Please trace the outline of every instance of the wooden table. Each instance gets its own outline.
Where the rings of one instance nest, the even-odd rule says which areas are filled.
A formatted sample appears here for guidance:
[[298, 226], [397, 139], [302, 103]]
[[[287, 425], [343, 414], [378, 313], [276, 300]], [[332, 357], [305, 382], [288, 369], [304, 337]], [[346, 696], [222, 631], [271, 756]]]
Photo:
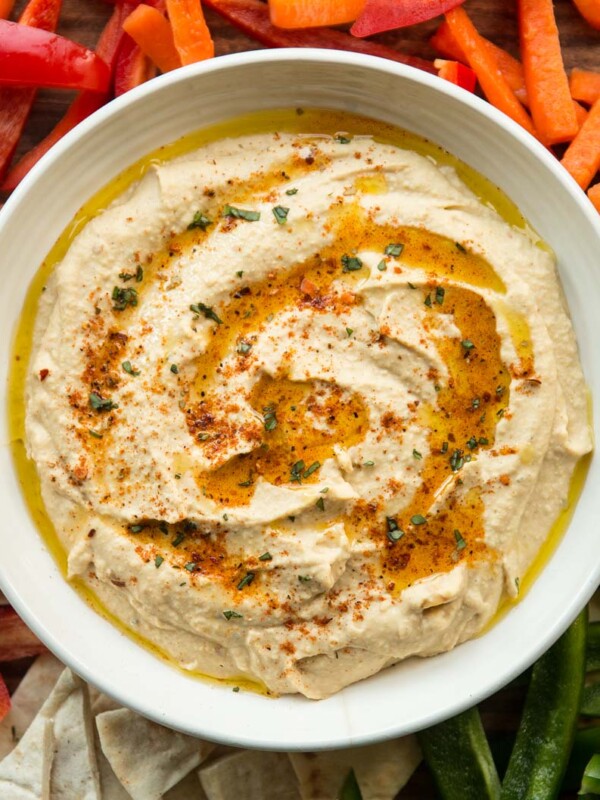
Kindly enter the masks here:
[[[554, 0], [567, 69], [574, 67], [600, 70], [600, 33], [593, 30], [580, 17], [571, 0]], [[466, 7], [481, 33], [516, 55], [518, 40], [516, 18], [516, 3], [511, 0], [467, 0]], [[111, 6], [99, 0], [63, 0], [63, 9], [59, 32], [90, 47], [94, 46], [98, 33], [110, 15]], [[50, 131], [64, 113], [73, 95], [67, 92], [41, 91], [19, 148], [17, 155], [25, 152]], [[482, 704], [482, 712], [486, 730], [501, 734], [516, 730], [524, 693], [523, 688], [511, 687]], [[438, 24], [431, 22], [376, 37], [379, 41], [403, 51], [432, 59], [437, 55], [426, 43]], [[248, 39], [212, 12], [207, 12], [207, 19], [215, 40], [217, 55], [262, 48], [259, 44]], [[421, 767], [401, 795], [400, 800], [429, 800], [435, 797], [435, 791], [425, 768]], [[18, 662], [7, 669], [9, 682], [14, 687], [26, 666], [26, 662]], [[19, 0], [17, 10], [25, 6], [25, 0]], [[563, 795], [561, 800], [571, 800], [571, 796]]]

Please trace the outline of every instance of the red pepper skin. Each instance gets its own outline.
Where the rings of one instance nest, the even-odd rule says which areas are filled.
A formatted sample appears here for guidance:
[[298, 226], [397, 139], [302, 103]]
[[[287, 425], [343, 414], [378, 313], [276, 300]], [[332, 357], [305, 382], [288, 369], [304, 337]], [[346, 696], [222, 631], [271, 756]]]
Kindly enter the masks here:
[[110, 81], [110, 71], [106, 64], [93, 52], [80, 45], [53, 33], [7, 21], [0, 19], [0, 83], [9, 85], [79, 89], [85, 89], [102, 92], [108, 89]]
[[[123, 32], [116, 57], [114, 72], [114, 92], [116, 97], [123, 94], [148, 80], [156, 75], [156, 69], [134, 41], [127, 33]], [[131, 0], [119, 3], [124, 14], [124, 20], [139, 5], [142, 0]], [[164, 1], [143, 0], [147, 5], [151, 5], [160, 9], [164, 10]]]
[[[21, 136], [30, 113], [36, 94], [36, 90], [30, 88], [24, 89], [9, 87], [0, 87], [0, 180], [4, 177]], [[61, 8], [62, 0], [30, 0], [19, 20], [20, 24], [38, 28], [48, 31], [54, 31], [57, 26]]]
[[[107, 102], [110, 96], [109, 92], [103, 93], [86, 91], [79, 94], [73, 102], [65, 115], [48, 135], [31, 150], [13, 167], [0, 187], [1, 191], [12, 191], [32, 168], [53, 145], [80, 122]], [[122, 4], [117, 4], [99, 39], [96, 49], [96, 54], [105, 61], [113, 73], [119, 45], [125, 34], [122, 28], [122, 24], [130, 10]], [[25, 90], [5, 89], [0, 91], [0, 99], [4, 92], [32, 92], [36, 90]], [[0, 119], [0, 132], [2, 131], [1, 118]]]
[[367, 0], [365, 8], [351, 28], [351, 35], [358, 37], [364, 37], [390, 30], [405, 27], [432, 19], [461, 4], [465, 0]]
[[409, 65], [434, 74], [435, 72], [432, 63], [418, 57], [401, 53], [392, 48], [373, 42], [364, 42], [336, 29], [322, 28], [299, 30], [285, 30], [277, 28], [270, 23], [268, 5], [258, 0], [204, 0], [204, 5], [214, 10], [251, 38], [271, 47], [310, 47], [357, 52], [377, 56]]
[[[453, 83], [470, 92], [474, 92], [477, 81], [476, 73], [469, 67], [461, 63], [454, 61], [443, 61], [438, 68], [438, 76], [448, 81]], [[437, 60], [434, 65], [438, 66]]]
[[11, 706], [11, 702], [9, 693], [5, 683], [1, 675], [0, 676], [0, 722], [4, 719], [10, 710]]

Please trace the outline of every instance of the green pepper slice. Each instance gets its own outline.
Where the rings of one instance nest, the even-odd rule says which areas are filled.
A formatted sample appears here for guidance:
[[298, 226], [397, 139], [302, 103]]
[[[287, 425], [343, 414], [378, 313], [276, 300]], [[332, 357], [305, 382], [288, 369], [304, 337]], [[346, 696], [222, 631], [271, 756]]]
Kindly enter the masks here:
[[497, 800], [500, 796], [500, 782], [477, 707], [470, 709], [455, 717], [418, 734], [418, 738], [427, 764], [442, 800]]
[[584, 681], [586, 656], [587, 608], [577, 618], [561, 638], [538, 661], [533, 668], [531, 680], [519, 729], [502, 787], [501, 800], [554, 800], [558, 795], [571, 750], [577, 722]]

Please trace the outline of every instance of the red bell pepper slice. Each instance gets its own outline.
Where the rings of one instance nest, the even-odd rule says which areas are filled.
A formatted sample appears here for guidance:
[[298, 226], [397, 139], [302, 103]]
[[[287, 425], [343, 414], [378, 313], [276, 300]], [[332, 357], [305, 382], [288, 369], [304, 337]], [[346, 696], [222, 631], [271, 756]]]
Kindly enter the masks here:
[[120, 46], [115, 70], [114, 85], [115, 96], [119, 96], [149, 80], [157, 74], [157, 70], [133, 39], [127, 33], [123, 38]]
[[[36, 89], [21, 89], [10, 87], [0, 87], [0, 181], [5, 174], [21, 136], [35, 99]], [[39, 28], [49, 31], [55, 30], [58, 23], [62, 0], [30, 0], [19, 20], [20, 24]]]
[[0, 676], [0, 722], [4, 719], [10, 710], [11, 706], [11, 702], [9, 693], [6, 685], [1, 675]]
[[463, 3], [465, 0], [367, 0], [365, 8], [351, 28], [352, 35], [359, 37], [364, 37], [393, 29], [405, 27], [432, 19]]
[[437, 59], [434, 63], [440, 77], [470, 92], [474, 92], [477, 81], [476, 73], [469, 67], [459, 62]]
[[416, 67], [425, 71], [436, 74], [432, 63], [418, 57], [405, 54], [384, 45], [373, 42], [364, 42], [338, 30], [325, 28], [320, 28], [301, 30], [286, 30], [277, 28], [270, 22], [268, 6], [260, 0], [204, 0], [204, 5], [212, 9], [251, 38], [271, 47], [310, 47], [357, 52], [377, 56]]
[[102, 92], [108, 89], [110, 81], [110, 71], [106, 64], [92, 51], [76, 43], [50, 32], [0, 19], [0, 83], [25, 86], [85, 89]]
[[[79, 94], [73, 102], [65, 115], [48, 135], [23, 157], [10, 172], [0, 188], [4, 191], [12, 191], [32, 168], [53, 145], [80, 122], [99, 108], [109, 99], [109, 92], [103, 93], [86, 91]], [[112, 73], [115, 68], [119, 47], [125, 35], [121, 25], [132, 9], [130, 4], [118, 3], [99, 39], [96, 49], [96, 54], [106, 62]], [[29, 92], [33, 90], [20, 90]]]

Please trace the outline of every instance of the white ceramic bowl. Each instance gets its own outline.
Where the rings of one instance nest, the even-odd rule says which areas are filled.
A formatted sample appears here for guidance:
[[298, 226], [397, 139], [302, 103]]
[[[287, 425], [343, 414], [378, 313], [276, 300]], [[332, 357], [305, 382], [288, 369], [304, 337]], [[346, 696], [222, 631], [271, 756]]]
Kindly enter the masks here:
[[[578, 337], [585, 371], [592, 394], [595, 418], [600, 420], [600, 282], [598, 275], [600, 220], [588, 200], [553, 157], [519, 127], [483, 101], [431, 75], [387, 61], [347, 53], [313, 50], [278, 50], [228, 56], [180, 70], [151, 82], [103, 108], [54, 147], [17, 189], [0, 214], [0, 340], [1, 344], [0, 385], [5, 389], [11, 339], [28, 284], [59, 233], [83, 203], [111, 178], [144, 154], [193, 130], [254, 110], [302, 105], [343, 109], [397, 124], [437, 142], [500, 186], [555, 250]], [[587, 482], [568, 532], [526, 598], [485, 635], [439, 657], [412, 659], [317, 703], [298, 697], [268, 698], [193, 679], [172, 668], [132, 642], [92, 610], [63, 579], [31, 521], [12, 465], [4, 412], [0, 456], [0, 586], [23, 618], [55, 654], [91, 683], [149, 718], [189, 733], [242, 746], [294, 750], [348, 746], [411, 732], [457, 713], [501, 687], [535, 660], [562, 632], [590, 597], [600, 579], [597, 533], [600, 528], [600, 461], [593, 459]]]

